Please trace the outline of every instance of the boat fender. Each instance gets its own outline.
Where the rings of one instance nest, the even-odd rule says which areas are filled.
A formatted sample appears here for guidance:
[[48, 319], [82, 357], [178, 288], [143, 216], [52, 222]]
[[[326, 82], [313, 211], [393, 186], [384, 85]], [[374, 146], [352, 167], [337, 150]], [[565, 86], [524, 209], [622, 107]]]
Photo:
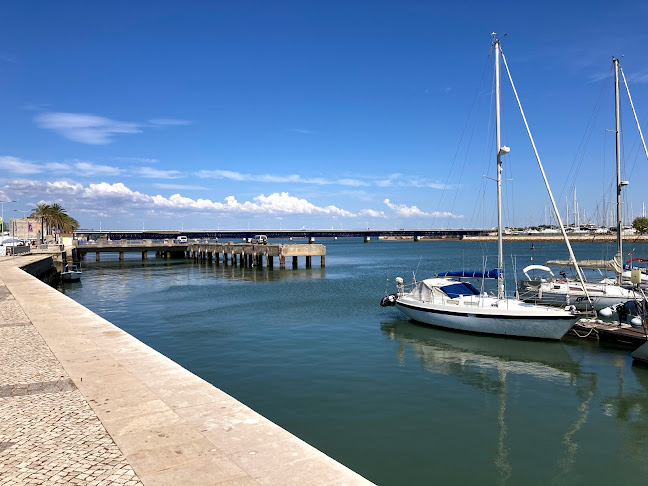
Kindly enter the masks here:
[[613, 313], [613, 309], [611, 307], [608, 307], [604, 308], [599, 311], [599, 315], [603, 317], [607, 318], [611, 317]]
[[642, 326], [642, 319], [640, 316], [636, 316], [631, 319], [630, 323], [633, 328], [641, 328]]

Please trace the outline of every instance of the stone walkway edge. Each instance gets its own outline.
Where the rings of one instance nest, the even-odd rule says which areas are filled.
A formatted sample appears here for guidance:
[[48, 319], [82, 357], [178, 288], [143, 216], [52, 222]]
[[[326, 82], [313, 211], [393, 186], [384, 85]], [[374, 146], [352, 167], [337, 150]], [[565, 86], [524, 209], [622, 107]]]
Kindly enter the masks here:
[[[147, 485], [364, 485], [372, 483], [202, 379], [76, 302], [20, 269], [42, 257], [17, 257], [9, 262], [7, 257], [0, 259], [0, 278], [68, 375], [70, 383], [81, 393], [142, 483]], [[32, 389], [19, 391], [23, 400], [39, 396], [39, 390], [65, 385], [67, 378], [49, 381]], [[9, 389], [0, 389], [7, 396]]]

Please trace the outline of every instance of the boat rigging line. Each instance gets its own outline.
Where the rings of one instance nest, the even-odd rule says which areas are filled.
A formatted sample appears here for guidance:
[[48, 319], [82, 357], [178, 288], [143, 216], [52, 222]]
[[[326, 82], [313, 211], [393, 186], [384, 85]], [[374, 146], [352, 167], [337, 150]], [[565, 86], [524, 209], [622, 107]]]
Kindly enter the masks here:
[[591, 298], [587, 290], [582, 272], [579, 267], [561, 218], [544, 170], [541, 160], [534, 141], [525, 115], [516, 89], [503, 51], [500, 46], [498, 46], [501, 53], [503, 62], [507, 72], [512, 89], [518, 104], [533, 150], [549, 196], [559, 225], [569, 252], [570, 257], [588, 302], [592, 305]]

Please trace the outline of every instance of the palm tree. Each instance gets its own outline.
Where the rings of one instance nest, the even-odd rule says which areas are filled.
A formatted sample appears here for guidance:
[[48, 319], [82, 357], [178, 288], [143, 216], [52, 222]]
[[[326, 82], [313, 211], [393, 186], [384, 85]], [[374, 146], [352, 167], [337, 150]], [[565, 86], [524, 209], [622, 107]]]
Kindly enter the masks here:
[[39, 203], [36, 207], [33, 211], [30, 217], [36, 218], [40, 218], [43, 222], [43, 227], [42, 229], [43, 233], [43, 237], [47, 234], [49, 234], [49, 229], [51, 226], [51, 219], [52, 213], [50, 205], [43, 203]]
[[56, 203], [50, 205], [43, 203], [39, 203], [33, 211], [31, 217], [43, 218], [45, 234], [52, 234], [52, 228], [56, 228], [60, 232], [71, 232], [75, 230], [79, 227], [79, 222], [67, 214], [67, 212], [60, 204]]

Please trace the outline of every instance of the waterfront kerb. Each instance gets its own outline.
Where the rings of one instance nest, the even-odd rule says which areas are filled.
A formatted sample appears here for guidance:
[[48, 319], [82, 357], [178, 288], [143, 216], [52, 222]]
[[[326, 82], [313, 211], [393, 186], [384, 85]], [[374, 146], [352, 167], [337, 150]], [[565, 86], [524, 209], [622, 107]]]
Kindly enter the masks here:
[[[4, 396], [4, 405], [15, 402], [16, 406], [3, 408], [7, 414], [29, 413], [29, 405], [42, 402], [44, 393], [49, 393], [49, 400], [60, 400], [56, 408], [64, 411], [70, 393], [81, 393], [95, 418], [88, 416], [88, 420], [98, 421], [118, 448], [110, 449], [122, 455], [110, 461], [125, 459], [137, 476], [127, 483], [120, 477], [107, 476], [101, 484], [113, 486], [127, 484], [159, 485], [168, 484], [214, 485], [218, 484], [353, 485], [372, 484], [367, 480], [217, 388], [71, 299], [24, 271], [21, 266], [36, 276], [53, 265], [52, 256], [0, 257], [0, 287], [7, 288], [0, 306], [18, 305], [25, 317], [19, 322], [6, 322], [4, 329], [33, 326], [65, 373], [65, 387], [50, 390], [46, 382], [34, 393]], [[65, 450], [74, 452], [65, 457], [73, 462], [65, 467], [65, 472], [81, 470], [92, 480], [92, 462], [87, 459], [94, 449], [81, 430], [77, 441], [56, 442], [60, 434], [45, 430], [49, 440], [38, 440], [28, 448], [40, 458], [47, 458], [50, 452]], [[26, 457], [2, 469], [2, 479], [20, 485], [25, 477], [49, 479], [51, 465], [47, 460], [29, 461]], [[52, 424], [57, 430], [84, 427], [76, 415], [70, 413], [69, 418]], [[11, 454], [12, 447], [29, 445], [9, 440], [0, 454]], [[0, 416], [2, 425], [18, 423], [18, 417]], [[14, 380], [11, 390], [31, 390]], [[28, 379], [33, 380], [43, 376], [42, 370], [35, 375], [30, 371]], [[13, 364], [11, 359], [0, 366]], [[27, 356], [29, 364], [36, 358]]]

